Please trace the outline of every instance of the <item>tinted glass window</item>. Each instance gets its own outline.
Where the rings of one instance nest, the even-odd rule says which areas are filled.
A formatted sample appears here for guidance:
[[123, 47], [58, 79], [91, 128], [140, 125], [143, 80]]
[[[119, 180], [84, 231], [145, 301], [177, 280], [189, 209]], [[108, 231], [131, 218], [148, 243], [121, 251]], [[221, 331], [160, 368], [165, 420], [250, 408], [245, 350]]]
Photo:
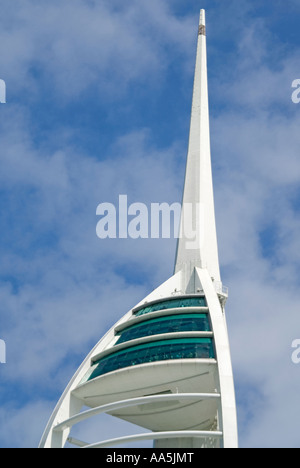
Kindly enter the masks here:
[[100, 360], [94, 364], [95, 368], [88, 380], [90, 380], [107, 373], [120, 369], [146, 363], [168, 360], [185, 359], [191, 359], [196, 358], [200, 359], [215, 358], [213, 342], [212, 338], [186, 338], [188, 339], [167, 340], [149, 343], [142, 345], [132, 347], [122, 351], [117, 352]]
[[184, 307], [207, 307], [207, 305], [205, 297], [193, 297], [191, 298], [181, 298], [173, 299], [166, 301], [164, 301], [150, 305], [139, 310], [134, 314], [137, 316], [143, 315], [151, 312], [163, 310], [168, 309]]
[[187, 331], [211, 331], [209, 320], [207, 314], [182, 314], [156, 318], [130, 327], [122, 331], [116, 344], [118, 344], [139, 338], [149, 336], [166, 333], [173, 333]]

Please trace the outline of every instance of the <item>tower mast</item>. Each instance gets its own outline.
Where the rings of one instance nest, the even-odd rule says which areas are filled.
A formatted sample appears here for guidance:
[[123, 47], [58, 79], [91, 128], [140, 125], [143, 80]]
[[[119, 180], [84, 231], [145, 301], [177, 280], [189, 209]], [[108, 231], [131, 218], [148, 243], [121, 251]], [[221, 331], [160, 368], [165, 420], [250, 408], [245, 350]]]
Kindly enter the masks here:
[[182, 270], [187, 281], [191, 276], [195, 267], [206, 268], [215, 281], [220, 281], [220, 275], [216, 229], [211, 161], [208, 91], [205, 10], [201, 10], [200, 17], [198, 35], [197, 53], [194, 82], [189, 141], [181, 219], [180, 236], [178, 242], [175, 269], [175, 273]]
[[[74, 445], [89, 448], [105, 448], [125, 442], [132, 442], [153, 439], [156, 448], [236, 448], [238, 444], [235, 395], [230, 353], [224, 307], [227, 295], [220, 281], [211, 165], [207, 77], [205, 12], [201, 9], [200, 18], [190, 132], [181, 224], [181, 237], [178, 242], [174, 275], [152, 292], [119, 320], [91, 351], [73, 377], [59, 401], [51, 417], [41, 440], [40, 447], [64, 447], [67, 440]], [[69, 436], [72, 426], [102, 413], [106, 413], [152, 431], [152, 434], [146, 433], [91, 443], [81, 441]], [[81, 411], [86, 405], [91, 409]]]

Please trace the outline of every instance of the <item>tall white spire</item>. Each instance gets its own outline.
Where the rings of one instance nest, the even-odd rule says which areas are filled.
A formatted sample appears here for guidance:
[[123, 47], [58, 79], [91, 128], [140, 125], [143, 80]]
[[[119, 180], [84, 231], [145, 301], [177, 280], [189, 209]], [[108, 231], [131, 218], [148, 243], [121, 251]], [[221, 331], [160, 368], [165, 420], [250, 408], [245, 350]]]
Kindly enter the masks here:
[[181, 227], [181, 235], [178, 243], [175, 269], [175, 273], [184, 269], [187, 280], [192, 274], [195, 267], [207, 269], [209, 273], [216, 281], [220, 281], [220, 276], [216, 230], [211, 163], [210, 138], [207, 69], [206, 32], [205, 17], [205, 10], [201, 10], [199, 23], [197, 53], [194, 83], [192, 106], [188, 152], [183, 200]]
[[[155, 439], [154, 448], [237, 448], [238, 442], [235, 396], [229, 344], [224, 310], [225, 296], [223, 289], [211, 279], [219, 280], [219, 270], [214, 209], [210, 151], [205, 27], [205, 12], [201, 9], [189, 147], [183, 203], [183, 216], [182, 223], [183, 237], [179, 240], [175, 274], [151, 293], [120, 319], [92, 350], [71, 380], [53, 412], [40, 443], [40, 447], [64, 447], [66, 442], [85, 448], [103, 448], [130, 442]], [[106, 413], [152, 431], [146, 433], [92, 443], [86, 443], [70, 436], [71, 426], [93, 417]], [[84, 406], [90, 410], [83, 411]]]

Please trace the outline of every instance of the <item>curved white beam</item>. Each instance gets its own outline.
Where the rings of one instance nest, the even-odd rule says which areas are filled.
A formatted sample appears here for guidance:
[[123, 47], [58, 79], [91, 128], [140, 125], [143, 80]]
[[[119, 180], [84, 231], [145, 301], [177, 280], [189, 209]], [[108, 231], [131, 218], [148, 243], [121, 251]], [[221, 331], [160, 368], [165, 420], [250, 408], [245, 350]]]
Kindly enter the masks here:
[[219, 399], [221, 394], [215, 393], [216, 394], [198, 393], [191, 393], [189, 394], [177, 394], [161, 395], [157, 395], [146, 397], [142, 397], [120, 401], [98, 407], [78, 414], [70, 418], [55, 426], [54, 429], [55, 432], [63, 431], [85, 420], [102, 413], [107, 413], [118, 410], [122, 409], [136, 406], [142, 404], [147, 404], [155, 402], [161, 402], [175, 400], [193, 400], [193, 399], [201, 401], [211, 399]]
[[140, 441], [166, 439], [191, 438], [209, 438], [220, 439], [223, 437], [223, 433], [218, 431], [170, 431], [166, 432], [162, 432], [150, 433], [122, 437], [92, 444], [87, 446], [82, 447], [85, 449], [100, 448], [108, 448], [111, 446], [123, 444], [131, 442], [136, 442]]

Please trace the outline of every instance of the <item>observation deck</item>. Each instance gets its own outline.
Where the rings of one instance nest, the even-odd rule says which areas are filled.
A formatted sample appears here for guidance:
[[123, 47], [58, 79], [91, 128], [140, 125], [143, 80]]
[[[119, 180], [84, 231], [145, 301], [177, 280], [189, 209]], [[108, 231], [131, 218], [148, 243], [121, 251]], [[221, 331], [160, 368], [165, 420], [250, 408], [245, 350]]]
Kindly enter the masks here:
[[[178, 399], [153, 404], [139, 405], [135, 408], [112, 411], [112, 415], [154, 431], [181, 430], [211, 430], [216, 427], [219, 401], [214, 397], [218, 392], [218, 374], [213, 332], [206, 300], [204, 295], [192, 295], [190, 296], [170, 297], [163, 300], [156, 300], [133, 309], [129, 318], [126, 322], [115, 327], [110, 344], [101, 352], [91, 357], [90, 366], [78, 387], [73, 391], [73, 395], [84, 400], [86, 406], [93, 408], [130, 398], [138, 398], [159, 395], [178, 395]], [[180, 400], [180, 393], [197, 393], [213, 395], [203, 406], [203, 401], [192, 401]]]

